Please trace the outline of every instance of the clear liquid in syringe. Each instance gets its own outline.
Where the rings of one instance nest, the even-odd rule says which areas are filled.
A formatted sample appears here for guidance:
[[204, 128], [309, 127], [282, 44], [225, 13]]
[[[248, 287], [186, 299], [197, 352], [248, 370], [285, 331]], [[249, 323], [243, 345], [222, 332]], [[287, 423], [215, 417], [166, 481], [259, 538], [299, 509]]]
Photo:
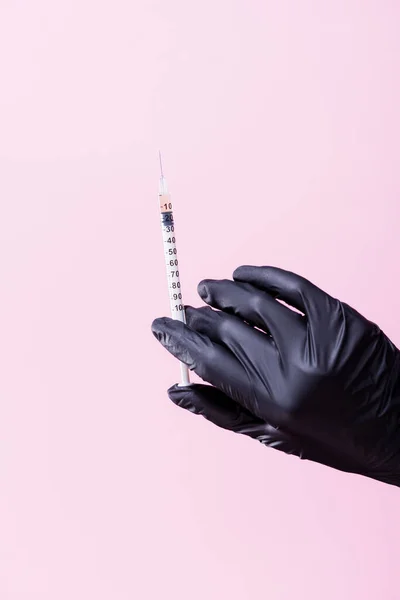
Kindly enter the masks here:
[[[180, 279], [178, 255], [177, 251], [175, 227], [172, 204], [170, 195], [168, 191], [167, 183], [163, 173], [162, 164], [160, 154], [160, 164], [161, 174], [159, 188], [159, 200], [163, 245], [167, 277], [170, 305], [171, 317], [184, 323], [186, 323], [184, 305], [182, 299], [182, 292]], [[190, 385], [189, 371], [187, 366], [180, 362], [181, 370], [181, 381], [180, 385], [185, 386]]]

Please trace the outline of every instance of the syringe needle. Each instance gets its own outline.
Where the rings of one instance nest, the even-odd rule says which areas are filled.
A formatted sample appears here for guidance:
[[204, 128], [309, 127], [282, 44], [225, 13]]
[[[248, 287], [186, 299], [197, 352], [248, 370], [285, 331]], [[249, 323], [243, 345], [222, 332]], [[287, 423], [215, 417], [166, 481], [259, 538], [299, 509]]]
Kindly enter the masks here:
[[162, 161], [161, 153], [159, 150], [159, 158], [160, 166], [161, 178], [164, 178], [163, 172], [163, 168]]

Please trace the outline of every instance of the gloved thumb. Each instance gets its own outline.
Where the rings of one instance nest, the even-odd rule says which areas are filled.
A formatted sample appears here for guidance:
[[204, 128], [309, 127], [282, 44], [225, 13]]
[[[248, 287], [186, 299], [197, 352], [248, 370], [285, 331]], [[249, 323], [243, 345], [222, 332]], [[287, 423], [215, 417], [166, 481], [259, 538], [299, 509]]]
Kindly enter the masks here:
[[[173, 386], [168, 390], [169, 397], [176, 405], [201, 416], [221, 428], [245, 435], [257, 440], [266, 446], [277, 449], [287, 454], [328, 466], [346, 472], [350, 471], [346, 461], [314, 441], [295, 435], [288, 431], [275, 427], [271, 424], [260, 419], [238, 404], [219, 390], [209, 385], [193, 384], [187, 387]], [[352, 468], [351, 472], [359, 472]]]
[[269, 424], [253, 415], [219, 390], [211, 386], [199, 384], [193, 384], [187, 387], [172, 386], [168, 391], [169, 398], [177, 405], [189, 411], [202, 416], [221, 428], [245, 435], [257, 440], [266, 445], [280, 450], [288, 454], [293, 454], [302, 457], [302, 449], [297, 440], [290, 434]]

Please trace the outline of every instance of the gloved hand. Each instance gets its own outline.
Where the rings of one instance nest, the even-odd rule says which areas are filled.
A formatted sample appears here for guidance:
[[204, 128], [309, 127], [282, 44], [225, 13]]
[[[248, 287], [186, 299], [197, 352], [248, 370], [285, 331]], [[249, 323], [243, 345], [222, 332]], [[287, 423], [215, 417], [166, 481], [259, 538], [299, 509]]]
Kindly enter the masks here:
[[206, 280], [200, 283], [198, 289], [200, 297], [212, 307], [186, 308], [187, 324], [167, 318], [156, 319], [152, 326], [153, 333], [166, 349], [211, 385], [173, 386], [168, 392], [171, 399], [178, 405], [203, 416], [220, 427], [250, 436], [271, 447], [348, 472], [357, 473], [400, 486], [400, 352], [379, 328], [346, 304], [330, 296], [302, 277], [277, 268], [244, 266], [237, 269], [233, 276], [234, 280]]

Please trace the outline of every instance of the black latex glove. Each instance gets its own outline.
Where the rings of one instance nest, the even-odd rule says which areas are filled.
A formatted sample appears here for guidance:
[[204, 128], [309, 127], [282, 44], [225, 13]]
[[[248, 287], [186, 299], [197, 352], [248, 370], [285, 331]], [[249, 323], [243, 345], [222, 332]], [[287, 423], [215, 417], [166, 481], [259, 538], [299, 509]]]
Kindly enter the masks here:
[[[203, 281], [197, 290], [204, 301], [218, 311], [207, 306], [197, 309], [186, 307], [187, 325], [168, 318], [155, 319], [152, 326], [153, 333], [166, 349], [212, 386], [195, 384], [189, 387], [173, 386], [168, 392], [171, 399], [178, 405], [203, 416], [222, 428], [248, 435], [267, 445], [344, 471], [358, 473], [400, 486], [400, 352], [378, 327], [346, 304], [330, 296], [300, 276], [277, 268], [244, 266], [235, 271], [233, 280]], [[282, 300], [302, 313], [296, 312], [276, 300]]]

